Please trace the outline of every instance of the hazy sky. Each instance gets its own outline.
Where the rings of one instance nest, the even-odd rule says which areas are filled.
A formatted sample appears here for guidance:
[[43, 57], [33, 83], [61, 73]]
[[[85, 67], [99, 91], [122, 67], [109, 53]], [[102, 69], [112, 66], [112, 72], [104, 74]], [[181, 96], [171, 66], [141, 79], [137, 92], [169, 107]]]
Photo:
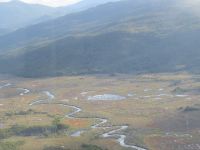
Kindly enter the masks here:
[[[82, 1], [80, 0], [19, 0], [27, 3], [40, 4], [41, 4], [55, 7], [68, 5], [71, 4], [75, 3], [79, 1]], [[198, 5], [198, 10], [200, 5], [200, 0], [178, 0], [179, 3], [180, 1], [183, 5], [183, 2], [186, 6], [190, 6], [192, 5], [193, 7], [197, 7]], [[10, 1], [12, 0], [0, 0], [0, 2], [5, 2]]]
[[[41, 4], [55, 7], [67, 5], [75, 3], [81, 0], [19, 0], [27, 3]], [[0, 2], [6, 2], [11, 0], [0, 0]]]

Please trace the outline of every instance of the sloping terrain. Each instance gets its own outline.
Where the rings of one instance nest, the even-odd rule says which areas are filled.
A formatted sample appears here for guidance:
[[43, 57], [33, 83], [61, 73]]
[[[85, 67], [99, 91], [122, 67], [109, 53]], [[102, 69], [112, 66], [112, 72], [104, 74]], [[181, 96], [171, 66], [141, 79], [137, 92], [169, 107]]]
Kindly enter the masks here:
[[87, 0], [83, 0], [74, 4], [69, 5], [60, 7], [49, 7], [44, 5], [36, 4], [25, 3], [25, 2], [18, 0], [12, 0], [8, 2], [0, 2], [0, 35], [2, 35], [15, 30], [20, 28], [39, 23], [54, 19], [61, 16], [71, 13], [78, 12], [85, 10], [89, 8], [94, 7], [100, 4], [106, 3], [112, 1], [118, 1], [116, 0], [107, 0], [101, 1]]
[[0, 61], [1, 73], [11, 73], [16, 75], [36, 77], [69, 74], [111, 73], [127, 73], [150, 72], [164, 72], [185, 70], [195, 72], [199, 72], [199, 62], [200, 56], [199, 47], [200, 17], [187, 9], [182, 9], [181, 5], [178, 1], [142, 0], [126, 0], [119, 2], [111, 3], [92, 8], [82, 12], [68, 15], [57, 19], [25, 28], [4, 36], [0, 37], [0, 52], [2, 53]]
[[18, 28], [33, 24], [35, 23], [33, 22], [37, 23], [36, 20], [41, 17], [46, 15], [51, 14], [57, 10], [55, 9], [50, 7], [39, 5], [31, 4], [27, 4], [23, 2], [16, 0], [12, 0], [14, 1], [8, 2], [0, 3], [0, 17], [1, 19], [0, 28], [6, 28], [12, 30], [18, 29]]

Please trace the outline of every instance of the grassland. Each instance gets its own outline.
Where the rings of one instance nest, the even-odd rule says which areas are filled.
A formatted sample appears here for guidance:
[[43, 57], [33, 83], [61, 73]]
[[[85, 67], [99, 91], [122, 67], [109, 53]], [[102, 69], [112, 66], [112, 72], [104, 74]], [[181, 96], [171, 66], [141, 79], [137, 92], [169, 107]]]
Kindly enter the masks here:
[[[115, 138], [102, 138], [101, 135], [107, 130], [99, 129], [91, 129], [91, 126], [98, 122], [95, 117], [107, 118], [108, 122], [103, 126], [128, 125], [128, 129], [119, 132], [127, 136], [126, 143], [140, 146], [152, 150], [196, 150], [200, 149], [200, 121], [199, 117], [200, 113], [200, 76], [182, 72], [173, 74], [152, 74], [132, 76], [130, 75], [124, 75], [108, 76], [104, 75], [84, 76], [72, 76], [37, 79], [27, 79], [14, 77], [1, 77], [0, 86], [11, 82], [11, 85], [0, 89], [0, 131], [7, 130], [16, 125], [28, 128], [33, 127], [46, 127], [51, 126], [55, 118], [60, 118], [60, 123], [69, 127], [67, 130], [61, 133], [53, 133], [30, 136], [14, 135], [1, 139], [0, 148], [6, 150], [6, 145], [9, 150], [45, 150], [50, 149], [70, 150], [93, 149], [121, 150], [130, 149], [122, 147], [116, 142]], [[101, 94], [114, 94], [126, 97], [126, 100], [116, 101], [87, 101], [88, 96], [100, 95]], [[62, 103], [77, 106], [81, 108], [82, 112], [76, 114], [77, 118], [67, 118], [66, 115], [73, 111], [71, 108], [60, 105]], [[54, 99], [45, 103], [30, 106], [33, 101], [49, 99], [44, 93], [44, 91], [49, 91], [56, 96]], [[70, 136], [74, 131], [85, 130], [81, 136], [75, 137]], [[19, 94], [23, 92], [20, 88], [30, 89], [29, 93], [22, 95]]]

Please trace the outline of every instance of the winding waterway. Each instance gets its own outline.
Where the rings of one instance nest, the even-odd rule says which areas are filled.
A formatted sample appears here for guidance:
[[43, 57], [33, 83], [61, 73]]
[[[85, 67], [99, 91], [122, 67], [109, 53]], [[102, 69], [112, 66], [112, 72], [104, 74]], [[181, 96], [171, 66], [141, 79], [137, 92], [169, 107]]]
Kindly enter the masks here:
[[9, 83], [5, 84], [1, 86], [0, 85], [0, 89], [4, 88], [5, 87], [12, 86], [10, 85], [12, 84]]
[[[127, 129], [128, 127], [127, 125], [117, 126], [106, 126], [106, 123], [108, 123], [108, 119], [103, 118], [99, 118], [95, 117], [97, 118], [90, 118], [88, 119], [93, 119], [97, 120], [98, 123], [95, 124], [91, 126], [91, 129], [98, 129], [111, 130], [107, 132], [106, 132], [100, 136], [103, 138], [115, 138], [117, 143], [118, 143], [123, 147], [127, 148], [131, 148], [135, 150], [146, 150], [145, 148], [139, 147], [135, 145], [130, 145], [125, 143], [126, 135], [118, 133], [120, 132]], [[65, 107], [70, 107], [68, 108], [72, 109], [72, 113], [71, 111], [70, 113], [65, 115], [66, 118], [73, 119], [82, 119], [84, 118], [76, 117], [77, 114], [82, 112], [82, 109], [79, 107], [73, 105], [67, 104], [63, 104], [59, 103], [59, 105], [61, 105]], [[44, 100], [40, 100], [34, 101], [28, 105], [30, 105], [30, 106], [42, 104], [46, 104], [54, 99], [55, 99], [55, 95], [48, 91], [43, 92], [47, 95], [48, 99]], [[85, 132], [84, 130], [79, 130], [81, 131], [76, 131], [75, 133], [71, 134], [72, 137], [76, 137], [81, 136], [81, 134]], [[89, 118], [84, 117], [87, 119]]]

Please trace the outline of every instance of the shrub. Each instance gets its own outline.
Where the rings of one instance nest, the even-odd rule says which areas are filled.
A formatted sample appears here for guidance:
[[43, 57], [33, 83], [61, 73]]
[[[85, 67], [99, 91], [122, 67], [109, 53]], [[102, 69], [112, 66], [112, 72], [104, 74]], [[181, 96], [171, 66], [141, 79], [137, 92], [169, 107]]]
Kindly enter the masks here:
[[66, 149], [62, 147], [56, 146], [49, 146], [51, 147], [46, 147], [42, 150], [68, 150], [70, 149]]
[[19, 150], [19, 147], [25, 143], [23, 141], [19, 141], [17, 142], [0, 142], [0, 150]]
[[[82, 150], [104, 150], [102, 148], [95, 145], [85, 144], [84, 144], [80, 147], [82, 147]], [[105, 148], [105, 150], [106, 150], [106, 149]]]
[[182, 112], [189, 112], [196, 111], [200, 111], [200, 108], [197, 108], [188, 106], [182, 110], [184, 111]]
[[67, 125], [59, 124], [55, 124], [57, 125], [45, 126], [36, 126], [28, 127], [24, 126], [14, 125], [10, 128], [8, 129], [0, 129], [0, 139], [3, 139], [8, 138], [12, 136], [48, 136], [50, 134], [55, 134], [62, 133], [63, 131], [68, 129], [69, 127]]

